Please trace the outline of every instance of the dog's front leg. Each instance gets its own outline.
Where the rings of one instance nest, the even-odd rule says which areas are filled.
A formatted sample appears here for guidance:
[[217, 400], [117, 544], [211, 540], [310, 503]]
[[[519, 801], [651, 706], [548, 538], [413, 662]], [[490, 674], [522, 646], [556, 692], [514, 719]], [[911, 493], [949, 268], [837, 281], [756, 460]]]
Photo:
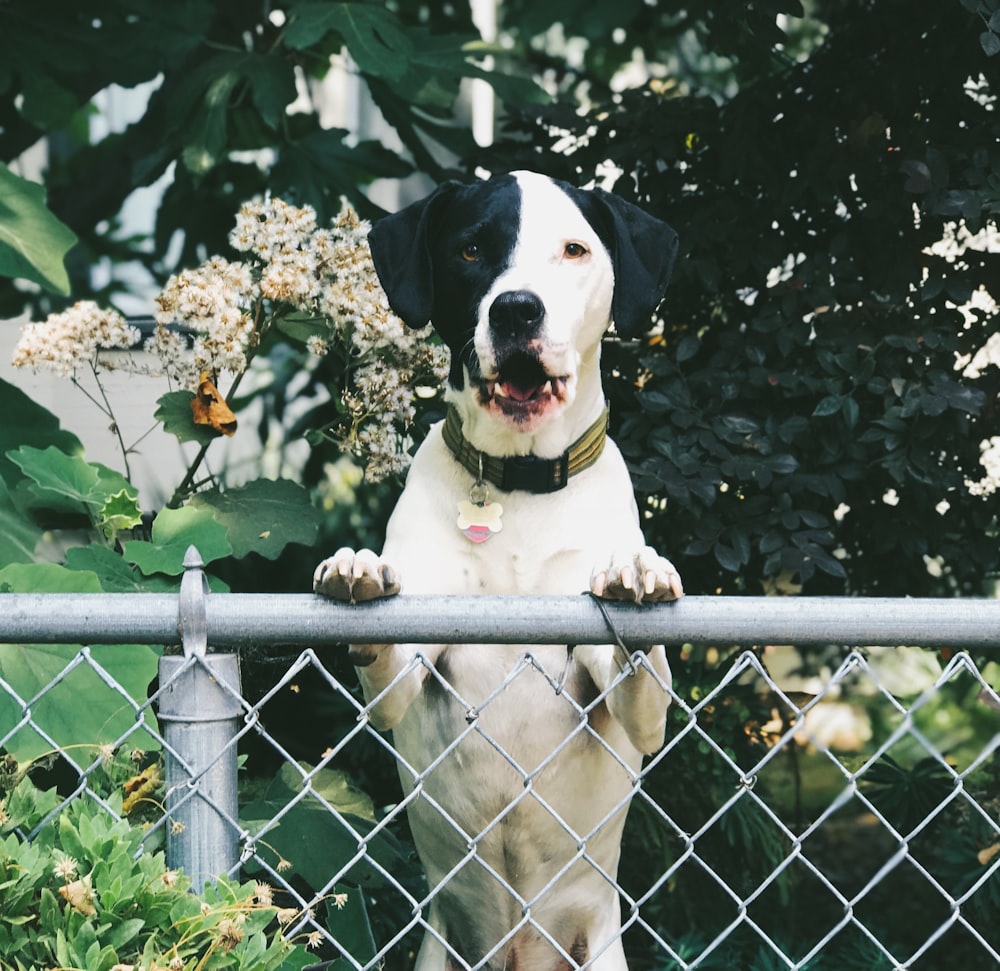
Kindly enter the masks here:
[[[622, 656], [621, 648], [607, 645], [578, 645], [574, 652], [578, 662], [582, 664], [601, 693], [607, 692], [606, 701], [610, 714], [624, 730], [633, 746], [642, 754], [652, 754], [663, 744], [672, 680], [663, 645], [652, 646], [645, 653], [645, 662], [636, 666], [632, 672], [622, 677], [628, 659]], [[602, 599], [623, 600], [637, 603], [671, 601], [683, 596], [683, 587], [679, 576], [672, 564], [649, 547], [642, 547], [636, 554], [615, 554], [609, 562], [596, 565], [591, 578], [591, 592]]]
[[[415, 662], [416, 650], [410, 645], [388, 644], [364, 644], [349, 646], [349, 658], [358, 670], [359, 678], [370, 708], [369, 713], [372, 724], [381, 731], [391, 729], [399, 722], [420, 690], [426, 671], [423, 665]], [[370, 550], [364, 549], [357, 551], [344, 547], [320, 563], [314, 574], [314, 591], [331, 599], [351, 603], [358, 603], [397, 595], [401, 588], [400, 579], [393, 567]]]

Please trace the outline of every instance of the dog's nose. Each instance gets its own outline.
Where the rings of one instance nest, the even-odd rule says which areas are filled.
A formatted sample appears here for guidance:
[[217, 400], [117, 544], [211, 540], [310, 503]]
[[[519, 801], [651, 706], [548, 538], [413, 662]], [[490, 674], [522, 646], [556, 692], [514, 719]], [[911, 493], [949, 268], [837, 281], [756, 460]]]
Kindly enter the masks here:
[[506, 335], [515, 335], [526, 336], [535, 333], [541, 325], [545, 314], [545, 309], [541, 300], [534, 292], [524, 290], [502, 292], [495, 299], [490, 307], [489, 316], [491, 326], [501, 330]]

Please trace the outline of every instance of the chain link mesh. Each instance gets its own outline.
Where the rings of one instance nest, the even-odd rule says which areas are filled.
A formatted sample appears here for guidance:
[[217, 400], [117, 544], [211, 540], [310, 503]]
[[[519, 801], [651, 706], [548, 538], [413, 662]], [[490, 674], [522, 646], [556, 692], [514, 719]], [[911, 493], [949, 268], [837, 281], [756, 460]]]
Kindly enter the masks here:
[[[534, 916], [544, 895], [561, 892], [577, 867], [595, 868], [621, 899], [624, 942], [631, 968], [1000, 968], [1000, 794], [995, 756], [1000, 740], [1000, 698], [974, 657], [962, 651], [940, 662], [931, 651], [909, 656], [923, 681], [905, 683], [891, 651], [850, 651], [805, 681], [772, 672], [790, 666], [791, 647], [712, 658], [712, 652], [690, 652], [675, 660], [668, 740], [635, 777], [633, 790], [588, 832], [576, 832], [534, 788], [538, 774], [580, 733], [600, 739], [588, 716], [603, 698], [580, 706], [527, 651], [485, 701], [472, 706], [419, 653], [413, 662], [467, 713], [464, 732], [422, 772], [393, 748], [391, 735], [378, 732], [345, 663], [309, 649], [282, 659], [244, 659], [263, 686], [236, 695], [240, 713], [235, 734], [213, 759], [247, 759], [239, 806], [215, 806], [235, 833], [239, 855], [228, 876], [248, 875], [272, 885], [287, 936], [305, 941], [323, 958], [354, 968], [410, 968], [423, 934], [436, 938], [455, 968], [493, 968], [512, 937], [529, 928], [570, 968], [595, 966], [603, 955], [590, 952], [581, 966]], [[0, 732], [0, 748], [12, 752], [27, 737], [51, 753], [37, 761], [60, 787], [65, 801], [37, 827], [52, 826], [71, 799], [89, 799], [103, 812], [126, 815], [130, 790], [155, 751], [184, 762], [154, 718], [168, 684], [154, 685], [148, 698], [134, 700], [85, 647], [29, 698], [0, 677], [8, 717]], [[478, 853], [481, 842], [528, 798], [546, 807], [577, 850], [537, 894], [524, 898]], [[433, 797], [425, 781], [467, 736], [489, 747], [522, 779], [523, 791], [480, 832], [468, 832]], [[481, 714], [518, 678], [542, 676], [554, 698], [576, 707], [577, 727], [539, 766], [528, 770], [485, 729]], [[497, 898], [512, 899], [519, 917], [476, 965], [469, 965], [427, 920], [428, 904], [467, 868], [477, 868]], [[129, 727], [90, 746], [69, 746], [36, 710], [79, 688], [82, 673], [97, 704], [129, 713]], [[457, 834], [468, 850], [439, 884], [428, 887], [410, 842], [405, 813], [418, 800], [438, 812], [440, 828]], [[162, 841], [212, 765], [192, 766], [184, 790], [146, 797], [147, 845]], [[619, 875], [602, 870], [587, 842], [631, 801]], [[135, 770], [112, 799], [102, 766], [132, 757]], [[408, 781], [402, 797], [393, 777], [394, 768]], [[152, 803], [171, 811], [148, 813]], [[641, 652], [630, 663], [647, 664]]]

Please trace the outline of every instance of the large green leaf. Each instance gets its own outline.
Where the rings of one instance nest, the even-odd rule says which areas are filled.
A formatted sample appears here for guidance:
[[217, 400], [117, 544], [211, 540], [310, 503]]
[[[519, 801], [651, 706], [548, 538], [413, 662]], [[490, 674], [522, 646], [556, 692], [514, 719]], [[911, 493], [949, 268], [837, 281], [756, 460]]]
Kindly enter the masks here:
[[0, 567], [14, 562], [31, 562], [34, 558], [34, 551], [43, 531], [31, 522], [17, 509], [12, 500], [6, 483], [0, 478]]
[[81, 512], [91, 514], [104, 502], [98, 498], [100, 478], [96, 469], [79, 456], [69, 456], [52, 445], [42, 450], [29, 445], [8, 453], [8, 458], [15, 463], [32, 483], [27, 490], [33, 497], [32, 506], [63, 512]]
[[64, 263], [65, 254], [77, 243], [77, 236], [46, 208], [42, 185], [20, 178], [0, 162], [0, 275], [30, 280], [53, 292], [68, 296], [70, 289], [69, 279]]
[[[354, 961], [365, 964], [373, 959], [377, 949], [368, 914], [364, 890], [355, 887], [335, 885], [332, 893], [327, 896], [326, 917], [326, 925], [342, 952], [351, 955]], [[347, 967], [346, 962], [338, 961], [335, 965], [343, 964]]]
[[[246, 805], [241, 813], [241, 823], [254, 833], [260, 833], [264, 845], [292, 864], [292, 872], [315, 888], [323, 887], [335, 873], [358, 854], [359, 838], [367, 836], [375, 824], [371, 799], [356, 787], [345, 772], [323, 768], [311, 775], [308, 789], [322, 798], [299, 798], [286, 813], [285, 808], [300, 796], [303, 788], [302, 773], [296, 765], [284, 764], [263, 797]], [[398, 875], [407, 864], [408, 853], [387, 831], [383, 830], [367, 844], [368, 854], [383, 867]], [[385, 877], [364, 858], [353, 867], [345, 879], [366, 886], [381, 885]], [[324, 803], [329, 804], [344, 818], [344, 823], [332, 815]], [[269, 823], [280, 814], [280, 822], [272, 827]], [[320, 855], [315, 852], [317, 845], [325, 849]], [[303, 764], [302, 769], [309, 771], [311, 767]]]
[[58, 418], [49, 411], [35, 402], [16, 386], [0, 379], [0, 413], [3, 417], [0, 423], [0, 475], [12, 487], [22, 475], [5, 456], [9, 451], [25, 444], [41, 448], [52, 444], [68, 454], [81, 454], [83, 450], [81, 443], [72, 433], [62, 430]]
[[312, 545], [315, 541], [321, 518], [320, 512], [312, 505], [307, 489], [289, 480], [258, 479], [238, 488], [224, 491], [213, 489], [195, 495], [188, 504], [196, 508], [210, 510], [216, 521], [225, 526], [234, 557], [241, 558], [252, 552], [274, 560], [289, 543]]
[[[157, 744], [143, 728], [155, 725], [148, 711], [137, 717], [131, 698], [139, 705], [146, 699], [148, 685], [156, 675], [159, 650], [146, 645], [97, 645], [90, 648], [91, 659], [120, 685], [120, 691], [101, 678], [90, 664], [80, 664], [67, 671], [81, 648], [77, 645], [1, 644], [0, 649], [0, 677], [20, 701], [0, 685], [0, 745], [21, 763], [51, 751], [52, 746], [35, 726], [60, 747], [112, 744], [128, 732], [128, 747], [153, 748]], [[102, 591], [98, 577], [91, 572], [75, 571], [53, 564], [13, 564], [0, 569], [0, 610], [2, 606], [2, 593], [96, 593]], [[29, 709], [30, 723], [18, 728]], [[91, 760], [85, 755], [77, 755], [83, 763]]]
[[399, 155], [378, 142], [366, 141], [353, 146], [344, 140], [348, 134], [344, 129], [313, 130], [288, 141], [272, 171], [272, 180], [276, 191], [300, 193], [304, 198], [320, 200], [327, 196], [357, 196], [357, 185], [378, 177], [395, 178], [406, 176], [413, 169]]
[[117, 499], [119, 517], [125, 502], [135, 518], [137, 492], [120, 473], [98, 463], [90, 463], [78, 455], [69, 455], [54, 446], [41, 449], [25, 445], [7, 455], [31, 482], [24, 490], [32, 497], [29, 506], [58, 512], [87, 514], [95, 523], [105, 517], [105, 511], [113, 517], [116, 513], [113, 499]]
[[[102, 589], [107, 592], [143, 593], [148, 592], [178, 592], [180, 583], [180, 577], [158, 574], [146, 576], [136, 567], [128, 563], [122, 555], [103, 545], [92, 544], [68, 549], [65, 556], [67, 569], [93, 572], [98, 576]], [[229, 592], [229, 586], [219, 578], [207, 575], [208, 583], [212, 593]]]
[[226, 536], [226, 527], [215, 520], [211, 509], [188, 505], [178, 509], [163, 509], [153, 522], [151, 541], [137, 540], [124, 543], [123, 553], [126, 561], [135, 564], [146, 576], [160, 573], [176, 577], [184, 572], [183, 562], [187, 549], [193, 545], [197, 548], [204, 564], [232, 554], [232, 547]]
[[333, 30], [339, 35], [362, 72], [395, 81], [399, 80], [406, 71], [407, 63], [413, 52], [413, 45], [396, 16], [384, 6], [355, 3], [305, 3], [294, 7], [283, 33], [285, 44], [294, 50], [311, 47]]

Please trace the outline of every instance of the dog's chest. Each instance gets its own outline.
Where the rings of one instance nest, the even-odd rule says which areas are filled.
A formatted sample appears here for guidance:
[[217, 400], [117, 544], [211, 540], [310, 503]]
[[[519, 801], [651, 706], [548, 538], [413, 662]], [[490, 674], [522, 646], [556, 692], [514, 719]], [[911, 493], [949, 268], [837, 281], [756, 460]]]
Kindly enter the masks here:
[[400, 570], [404, 593], [435, 594], [555, 595], [583, 593], [588, 587], [592, 569], [605, 562], [614, 550], [641, 542], [636, 509], [624, 463], [610, 441], [598, 463], [570, 481], [566, 488], [554, 494], [506, 493], [491, 489], [489, 501], [502, 507], [499, 530], [480, 543], [470, 539], [463, 528], [462, 506], [469, 502], [472, 477], [454, 461], [435, 428], [416, 456], [406, 487], [389, 523], [383, 556]]

